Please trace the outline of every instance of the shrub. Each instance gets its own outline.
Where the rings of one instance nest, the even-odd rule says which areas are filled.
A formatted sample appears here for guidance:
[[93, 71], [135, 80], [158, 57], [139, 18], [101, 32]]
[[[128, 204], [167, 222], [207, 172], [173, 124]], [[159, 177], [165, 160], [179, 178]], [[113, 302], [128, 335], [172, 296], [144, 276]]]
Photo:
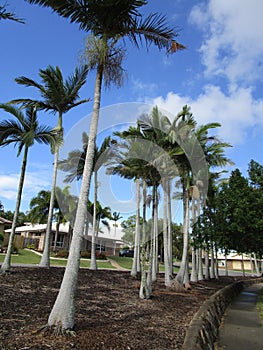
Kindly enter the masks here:
[[91, 252], [89, 251], [82, 251], [81, 254], [81, 258], [90, 259], [91, 257]]
[[96, 253], [96, 259], [102, 260], [106, 260], [107, 258], [105, 254], [103, 253]]
[[67, 258], [69, 253], [70, 252], [63, 250], [59, 250], [61, 251], [57, 251], [55, 255], [55, 257], [63, 258]]

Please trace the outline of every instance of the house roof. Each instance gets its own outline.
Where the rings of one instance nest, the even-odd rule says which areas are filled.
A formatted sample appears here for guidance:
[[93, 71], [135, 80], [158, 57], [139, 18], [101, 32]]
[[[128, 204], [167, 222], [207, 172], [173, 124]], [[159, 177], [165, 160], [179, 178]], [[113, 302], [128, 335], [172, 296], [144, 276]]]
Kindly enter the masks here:
[[2, 217], [0, 217], [0, 224], [8, 225], [12, 225], [12, 221], [6, 219]]
[[[109, 240], [113, 240], [117, 242], [115, 243], [123, 244], [122, 237], [124, 234], [120, 228], [118, 227], [115, 228], [113, 225], [115, 223], [109, 223], [110, 228], [109, 231], [107, 227], [101, 227], [100, 230], [98, 234], [98, 239]], [[21, 227], [16, 227], [15, 231], [16, 233], [29, 232], [45, 232], [46, 230], [46, 224], [27, 224], [29, 225], [19, 226]], [[60, 224], [59, 227], [59, 232], [65, 234], [69, 232], [69, 223], [64, 223], [66, 224]], [[52, 232], [56, 231], [56, 223], [52, 223]], [[92, 234], [92, 227], [88, 232], [88, 237], [86, 238], [90, 239]], [[11, 230], [12, 229], [6, 229], [5, 232], [10, 234]]]
[[[242, 255], [235, 252], [234, 252], [227, 254], [227, 259], [230, 260], [238, 260], [238, 261], [242, 260]], [[244, 254], [243, 255], [243, 260], [249, 260], [251, 259], [250, 255]], [[219, 260], [223, 260], [225, 259], [225, 255], [223, 254], [218, 254], [218, 258]]]

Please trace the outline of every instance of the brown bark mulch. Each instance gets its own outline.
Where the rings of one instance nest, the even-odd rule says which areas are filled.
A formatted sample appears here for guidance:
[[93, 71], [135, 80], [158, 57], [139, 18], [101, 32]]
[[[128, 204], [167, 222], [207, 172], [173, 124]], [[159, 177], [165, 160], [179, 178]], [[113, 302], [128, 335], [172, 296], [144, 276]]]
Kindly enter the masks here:
[[192, 289], [184, 293], [178, 293], [171, 289], [165, 288], [163, 275], [159, 275], [153, 286], [153, 294], [151, 300], [140, 300], [138, 294], [138, 281], [131, 277], [129, 272], [106, 270], [93, 271], [86, 269], [81, 269], [79, 275], [79, 281], [76, 302], [75, 337], [67, 335], [56, 336], [52, 333], [38, 330], [46, 323], [59, 289], [65, 268], [55, 268], [45, 269], [37, 267], [14, 267], [11, 274], [0, 276], [0, 350], [43, 350], [50, 349], [57, 350], [76, 349], [80, 350], [147, 349], [181, 349], [187, 328], [194, 315], [205, 300], [219, 289], [232, 282], [235, 278], [227, 277], [222, 277], [218, 280], [204, 281], [192, 284]]

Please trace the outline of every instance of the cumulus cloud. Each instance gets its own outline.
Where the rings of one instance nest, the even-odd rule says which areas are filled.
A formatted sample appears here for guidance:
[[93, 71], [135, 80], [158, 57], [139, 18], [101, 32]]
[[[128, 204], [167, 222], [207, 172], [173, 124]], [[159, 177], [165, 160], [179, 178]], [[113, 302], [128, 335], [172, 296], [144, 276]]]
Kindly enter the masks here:
[[233, 145], [242, 143], [246, 141], [248, 129], [263, 124], [262, 109], [263, 111], [263, 100], [257, 100], [253, 99], [251, 89], [247, 88], [239, 88], [232, 85], [226, 94], [220, 87], [208, 84], [196, 99], [186, 96], [181, 96], [173, 92], [169, 92], [166, 97], [159, 96], [152, 101], [153, 104], [175, 115], [181, 110], [184, 105], [189, 105], [194, 116], [198, 123], [199, 124], [204, 124], [210, 122], [217, 122], [221, 123], [221, 127], [217, 129], [219, 137], [224, 141], [229, 142]]
[[[23, 188], [22, 201], [21, 206], [28, 209], [29, 203], [31, 199], [37, 195], [39, 191], [44, 190], [50, 190], [50, 182], [51, 176], [50, 172], [43, 169], [36, 172], [32, 171], [32, 172], [28, 171], [26, 174]], [[11, 173], [7, 175], [5, 174], [0, 174], [0, 198], [1, 202], [5, 203], [5, 200], [11, 201], [15, 201], [17, 197], [17, 193], [18, 185], [20, 174], [18, 173]], [[41, 165], [38, 166], [41, 168]]]
[[204, 32], [204, 40], [200, 48], [203, 63], [206, 68], [207, 75], [222, 75], [228, 78], [232, 82], [250, 82], [254, 79], [262, 79], [263, 67], [263, 42], [262, 38], [263, 24], [262, 20], [263, 6], [263, 2], [259, 0], [242, 1], [238, 0], [225, 1], [215, 0], [209, 0], [208, 3], [201, 3], [193, 7], [190, 16], [190, 23], [195, 25]]

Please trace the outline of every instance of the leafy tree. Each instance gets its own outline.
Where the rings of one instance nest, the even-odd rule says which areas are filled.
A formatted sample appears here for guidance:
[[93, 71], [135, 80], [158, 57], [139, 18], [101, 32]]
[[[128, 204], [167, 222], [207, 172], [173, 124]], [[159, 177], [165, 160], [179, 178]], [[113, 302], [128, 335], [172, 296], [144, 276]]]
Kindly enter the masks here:
[[29, 148], [36, 142], [51, 145], [53, 151], [57, 142], [57, 131], [48, 127], [43, 125], [39, 125], [37, 118], [37, 111], [35, 107], [30, 107], [26, 109], [25, 116], [21, 110], [6, 104], [0, 104], [0, 108], [9, 113], [16, 119], [14, 120], [5, 120], [0, 123], [0, 146], [6, 146], [12, 144], [19, 147], [17, 155], [18, 157], [21, 153], [23, 149], [24, 151], [18, 189], [15, 212], [14, 214], [7, 252], [4, 262], [1, 268], [1, 272], [4, 273], [10, 270], [11, 258], [11, 253], [19, 212], [26, 169]]

